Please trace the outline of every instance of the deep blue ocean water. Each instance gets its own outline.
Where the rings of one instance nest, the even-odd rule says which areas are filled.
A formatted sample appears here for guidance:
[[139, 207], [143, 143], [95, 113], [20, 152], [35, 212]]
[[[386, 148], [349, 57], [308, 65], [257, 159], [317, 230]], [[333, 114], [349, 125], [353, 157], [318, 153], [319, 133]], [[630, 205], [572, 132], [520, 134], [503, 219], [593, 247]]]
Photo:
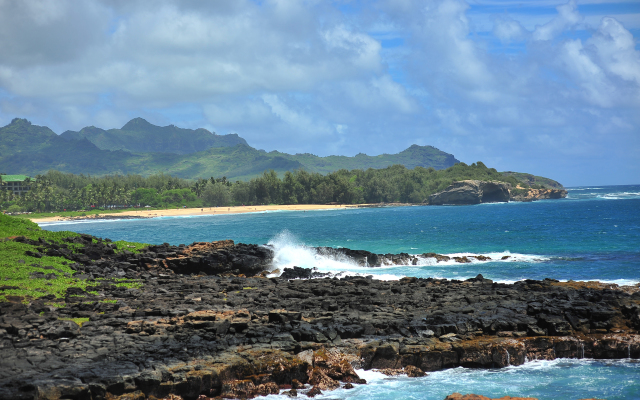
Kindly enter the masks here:
[[[527, 203], [503, 203], [468, 206], [425, 206], [299, 212], [295, 211], [189, 217], [170, 217], [141, 220], [103, 221], [43, 224], [49, 230], [70, 230], [118, 240], [176, 244], [229, 239], [244, 243], [271, 244], [276, 252], [275, 267], [281, 269], [294, 265], [338, 273], [372, 275], [382, 279], [397, 279], [403, 276], [467, 279], [481, 273], [486, 278], [507, 283], [523, 279], [596, 280], [628, 285], [640, 283], [640, 185], [627, 186], [586, 187], [570, 188], [568, 198]], [[500, 370], [470, 370], [461, 368], [433, 373], [423, 379], [383, 378], [371, 374], [372, 383], [353, 390], [332, 392], [321, 398], [360, 399], [442, 399], [453, 391], [499, 397], [506, 395], [534, 396], [543, 399], [575, 399], [587, 397], [614, 399], [640, 399], [640, 368], [634, 360], [607, 362], [588, 360], [557, 360], [552, 362], [537, 362]], [[464, 264], [449, 263], [373, 268], [358, 267], [347, 262], [316, 255], [304, 246], [325, 246], [367, 250], [378, 253], [400, 253], [481, 254], [490, 256], [493, 261]]]

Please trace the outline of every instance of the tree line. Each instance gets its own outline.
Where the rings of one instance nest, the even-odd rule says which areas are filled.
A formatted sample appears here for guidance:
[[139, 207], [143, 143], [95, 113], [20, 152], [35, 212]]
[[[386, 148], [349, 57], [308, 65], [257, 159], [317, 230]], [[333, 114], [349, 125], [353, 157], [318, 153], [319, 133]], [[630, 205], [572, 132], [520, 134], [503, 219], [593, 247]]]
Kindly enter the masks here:
[[137, 175], [120, 175], [96, 177], [51, 171], [35, 177], [30, 191], [23, 195], [14, 195], [8, 190], [0, 190], [0, 208], [11, 211], [49, 211], [103, 209], [148, 206], [158, 208], [181, 207], [202, 207], [274, 204], [325, 204], [330, 203], [351, 204], [374, 203], [423, 203], [432, 194], [443, 190], [455, 181], [467, 179], [492, 180], [511, 183], [514, 187], [519, 184], [524, 187], [529, 187], [512, 176], [505, 176], [494, 169], [486, 167], [481, 161], [470, 165], [460, 163], [443, 170], [419, 167], [408, 169], [400, 164], [381, 169], [353, 170], [349, 171], [344, 169], [325, 175], [309, 172], [302, 169], [291, 172], [287, 171], [282, 177], [272, 170], [248, 181], [230, 181], [226, 177], [188, 180], [161, 174], [144, 177]]

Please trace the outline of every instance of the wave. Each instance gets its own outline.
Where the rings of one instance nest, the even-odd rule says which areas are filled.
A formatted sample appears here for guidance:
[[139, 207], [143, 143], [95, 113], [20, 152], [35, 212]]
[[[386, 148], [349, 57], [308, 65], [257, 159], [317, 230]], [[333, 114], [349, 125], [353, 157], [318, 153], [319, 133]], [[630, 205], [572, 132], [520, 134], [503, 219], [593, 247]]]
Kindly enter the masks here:
[[444, 254], [440, 261], [432, 257], [426, 257], [421, 254], [408, 255], [403, 263], [395, 264], [386, 257], [380, 267], [370, 267], [361, 265], [355, 260], [340, 253], [319, 252], [313, 247], [307, 245], [285, 229], [280, 233], [270, 240], [267, 245], [274, 251], [274, 258], [272, 264], [272, 271], [283, 271], [294, 267], [307, 268], [325, 274], [329, 277], [361, 276], [365, 277], [372, 275], [381, 280], [398, 280], [407, 275], [405, 271], [399, 274], [393, 272], [399, 269], [416, 268], [435, 266], [444, 266], [449, 267], [463, 265], [455, 259], [466, 258], [467, 264], [479, 264], [493, 262], [520, 262], [531, 263], [544, 262], [551, 259], [547, 256], [513, 253], [506, 251], [481, 254], [468, 252]]
[[[497, 398], [505, 393], [523, 396], [530, 392], [540, 398], [555, 398], [559, 399], [583, 397], [632, 398], [627, 395], [637, 393], [638, 385], [634, 379], [640, 366], [635, 360], [605, 360], [559, 358], [551, 361], [543, 360], [530, 361], [518, 366], [509, 366], [499, 369], [466, 368], [462, 367], [452, 368], [429, 372], [426, 376], [418, 378], [409, 378], [405, 375], [387, 376], [378, 371], [358, 369], [355, 370], [359, 377], [366, 379], [367, 383], [348, 390], [341, 388], [319, 395], [318, 399], [356, 400], [388, 398], [423, 399], [442, 399], [453, 392], [466, 393], [485, 393]], [[285, 400], [290, 398], [282, 392], [260, 398], [266, 400]], [[557, 390], [568, 386], [572, 388], [568, 390]], [[604, 391], [603, 384], [609, 384]], [[312, 387], [308, 384], [306, 390]], [[583, 389], [576, 389], [581, 385]]]
[[600, 192], [578, 193], [571, 193], [571, 192], [567, 195], [567, 199], [578, 200], [610, 200], [631, 199], [635, 199], [640, 197], [640, 192], [620, 191], [618, 192], [614, 192], [604, 193]]
[[[461, 264], [454, 259], [466, 257], [469, 261], [470, 264], [482, 264], [492, 262], [521, 262], [532, 263], [543, 262], [551, 260], [551, 257], [541, 255], [513, 253], [507, 250], [502, 252], [474, 253], [467, 252], [461, 253], [455, 253], [443, 254], [443, 255], [451, 258], [447, 261], [438, 261], [432, 258], [425, 258], [420, 255], [416, 255], [418, 258], [418, 265], [424, 266], [437, 265], [457, 265]], [[483, 257], [487, 257], [489, 259], [484, 259]]]
[[36, 222], [37, 226], [44, 227], [58, 225], [74, 225], [92, 223], [120, 222], [127, 221], [138, 220], [140, 219], [95, 219], [88, 219], [65, 221], [60, 221], [40, 222]]
[[[612, 279], [614, 280], [608, 279], [590, 279], [586, 280], [586, 279], [583, 281], [596, 281], [601, 283], [610, 284], [615, 284], [619, 286], [635, 286], [639, 284], [640, 284], [640, 280], [636, 279]], [[567, 282], [567, 280], [561, 280], [561, 282]]]

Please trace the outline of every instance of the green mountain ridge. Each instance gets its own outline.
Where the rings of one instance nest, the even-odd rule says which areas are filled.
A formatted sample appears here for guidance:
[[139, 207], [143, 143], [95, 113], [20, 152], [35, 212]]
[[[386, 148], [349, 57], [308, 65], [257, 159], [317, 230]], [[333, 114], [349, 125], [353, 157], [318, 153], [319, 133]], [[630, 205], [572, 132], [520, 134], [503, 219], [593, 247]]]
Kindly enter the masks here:
[[80, 140], [85, 138], [102, 150], [123, 150], [133, 153], [164, 153], [187, 154], [195, 153], [213, 147], [232, 147], [239, 144], [247, 144], [245, 140], [236, 134], [222, 135], [217, 135], [203, 128], [195, 129], [197, 130], [179, 128], [173, 125], [162, 127], [154, 125], [141, 118], [134, 118], [120, 129], [105, 130], [92, 126], [83, 128], [79, 132], [71, 131], [65, 131], [59, 136], [68, 140]]
[[[203, 129], [192, 130], [179, 128], [174, 126], [158, 127], [140, 118], [136, 118], [124, 125], [122, 129], [103, 130], [95, 127], [86, 127], [78, 132], [68, 131], [59, 136], [48, 128], [34, 125], [25, 119], [16, 118], [7, 126], [0, 128], [0, 172], [35, 176], [53, 170], [77, 174], [107, 175], [112, 174], [138, 174], [146, 176], [162, 172], [173, 176], [190, 179], [201, 177], [225, 177], [235, 180], [247, 180], [271, 169], [281, 175], [288, 171], [303, 169], [324, 174], [342, 169], [377, 169], [399, 164], [412, 168], [419, 166], [427, 168], [445, 169], [459, 162], [454, 156], [430, 146], [413, 145], [400, 153], [371, 156], [360, 154], [353, 157], [341, 156], [319, 157], [308, 153], [292, 155], [276, 151], [268, 152], [250, 147], [245, 140], [236, 135], [217, 136]], [[173, 152], [148, 151], [155, 149], [166, 150], [167, 143], [182, 143], [180, 149]], [[218, 141], [216, 146], [203, 144], [212, 137]], [[198, 147], [201, 151], [193, 152]]]

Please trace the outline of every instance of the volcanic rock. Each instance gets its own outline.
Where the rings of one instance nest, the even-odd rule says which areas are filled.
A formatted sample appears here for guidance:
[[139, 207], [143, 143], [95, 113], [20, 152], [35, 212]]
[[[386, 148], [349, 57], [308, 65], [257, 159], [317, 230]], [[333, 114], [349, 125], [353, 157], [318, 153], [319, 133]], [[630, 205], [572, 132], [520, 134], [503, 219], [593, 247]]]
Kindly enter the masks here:
[[510, 198], [510, 194], [509, 190], [511, 185], [507, 183], [494, 181], [464, 180], [454, 183], [441, 192], [433, 194], [428, 198], [428, 204], [433, 205], [463, 205], [498, 202], [508, 202]]

